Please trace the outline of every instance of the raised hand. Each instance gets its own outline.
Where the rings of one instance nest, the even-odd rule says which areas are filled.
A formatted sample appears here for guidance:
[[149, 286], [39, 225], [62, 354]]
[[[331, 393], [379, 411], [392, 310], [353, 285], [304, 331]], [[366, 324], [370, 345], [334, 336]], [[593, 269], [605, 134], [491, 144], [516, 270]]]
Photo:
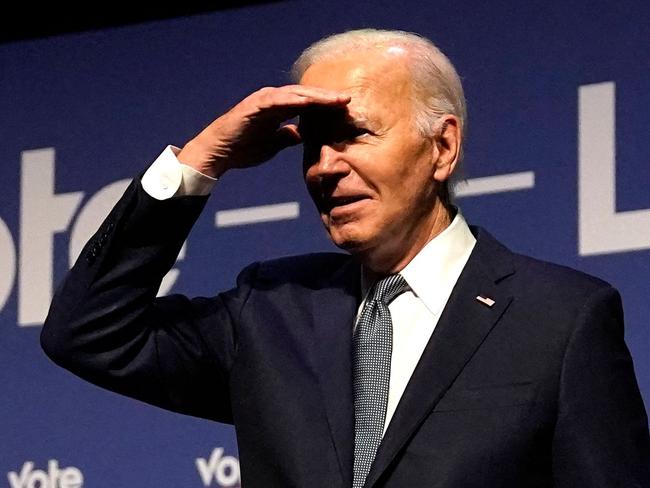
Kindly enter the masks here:
[[185, 145], [178, 155], [180, 161], [209, 176], [218, 177], [229, 169], [249, 167], [263, 163], [285, 148], [300, 143], [301, 139], [296, 125], [285, 123], [309, 107], [344, 107], [350, 102], [350, 97], [339, 92], [303, 85], [289, 85], [280, 87], [269, 87], [263, 88], [249, 95], [230, 110], [215, 120]]

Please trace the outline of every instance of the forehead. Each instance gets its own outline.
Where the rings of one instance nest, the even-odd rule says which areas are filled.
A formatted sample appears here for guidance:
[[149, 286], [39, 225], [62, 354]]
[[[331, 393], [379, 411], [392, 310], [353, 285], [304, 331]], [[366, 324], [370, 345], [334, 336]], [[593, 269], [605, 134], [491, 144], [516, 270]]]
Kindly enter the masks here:
[[410, 72], [405, 51], [400, 49], [390, 48], [383, 51], [367, 50], [329, 56], [311, 65], [305, 72], [300, 80], [300, 84], [340, 91], [350, 95], [352, 99], [349, 105], [349, 110], [353, 116], [356, 111], [365, 113], [383, 109], [394, 110], [400, 107], [410, 106], [412, 88]]

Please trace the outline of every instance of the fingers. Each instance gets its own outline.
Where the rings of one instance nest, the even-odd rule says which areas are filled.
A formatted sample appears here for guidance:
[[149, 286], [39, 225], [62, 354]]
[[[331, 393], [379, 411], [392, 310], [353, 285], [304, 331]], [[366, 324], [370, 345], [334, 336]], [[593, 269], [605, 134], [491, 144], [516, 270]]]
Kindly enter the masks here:
[[325, 106], [343, 106], [349, 103], [351, 99], [350, 96], [341, 92], [303, 85], [287, 85], [280, 87], [269, 87], [263, 88], [254, 93], [252, 97], [256, 98], [258, 108], [262, 110], [269, 109], [298, 109], [310, 106], [318, 105]]
[[290, 91], [300, 96], [307, 102], [311, 104], [328, 105], [345, 105], [349, 103], [351, 99], [350, 95], [339, 91], [330, 90], [306, 85], [289, 85], [288, 87]]

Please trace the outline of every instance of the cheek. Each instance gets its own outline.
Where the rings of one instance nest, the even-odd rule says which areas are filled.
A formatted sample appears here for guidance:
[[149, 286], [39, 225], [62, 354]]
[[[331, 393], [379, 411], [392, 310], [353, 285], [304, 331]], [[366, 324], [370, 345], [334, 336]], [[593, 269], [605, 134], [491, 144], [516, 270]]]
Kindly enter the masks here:
[[435, 183], [428, 166], [418, 164], [417, 160], [410, 163], [405, 163], [404, 166], [393, 172], [383, 180], [383, 190], [385, 201], [389, 205], [391, 212], [395, 214], [402, 213], [407, 215], [411, 213], [420, 213], [419, 211], [430, 208], [435, 197]]
[[320, 193], [320, 180], [317, 174], [316, 167], [314, 164], [303, 164], [303, 177], [307, 191], [314, 200]]
[[413, 192], [419, 189], [430, 187], [434, 181], [434, 169], [432, 149], [431, 146], [420, 141], [420, 143], [406, 144], [402, 147], [398, 154], [400, 154], [402, 163], [399, 167], [399, 177], [404, 184], [410, 186]]

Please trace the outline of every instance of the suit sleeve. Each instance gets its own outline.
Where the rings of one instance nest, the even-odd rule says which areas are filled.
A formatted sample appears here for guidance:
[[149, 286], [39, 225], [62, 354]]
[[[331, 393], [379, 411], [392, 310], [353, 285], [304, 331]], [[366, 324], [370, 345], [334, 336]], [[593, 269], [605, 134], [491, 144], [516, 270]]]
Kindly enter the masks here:
[[648, 433], [648, 421], [636, 380], [631, 357], [624, 341], [622, 308], [619, 294], [613, 288], [601, 288], [586, 301], [579, 316], [578, 323], [567, 345], [561, 373], [558, 403], [558, 416], [553, 443], [553, 467], [555, 486], [564, 488], [575, 487], [607, 487], [650, 488], [650, 441]]
[[190, 299], [179, 295], [155, 298], [161, 280], [173, 265], [183, 243], [205, 204], [207, 197], [182, 197], [161, 201], [153, 199], [142, 188], [139, 180], [135, 180], [86, 246], [74, 266], [56, 292], [41, 334], [41, 346], [53, 361], [88, 381], [113, 391], [177, 412], [232, 423], [229, 393], [229, 375], [236, 353], [236, 318], [249, 293], [248, 279], [256, 273], [254, 265], [241, 273], [237, 288], [214, 297]]

